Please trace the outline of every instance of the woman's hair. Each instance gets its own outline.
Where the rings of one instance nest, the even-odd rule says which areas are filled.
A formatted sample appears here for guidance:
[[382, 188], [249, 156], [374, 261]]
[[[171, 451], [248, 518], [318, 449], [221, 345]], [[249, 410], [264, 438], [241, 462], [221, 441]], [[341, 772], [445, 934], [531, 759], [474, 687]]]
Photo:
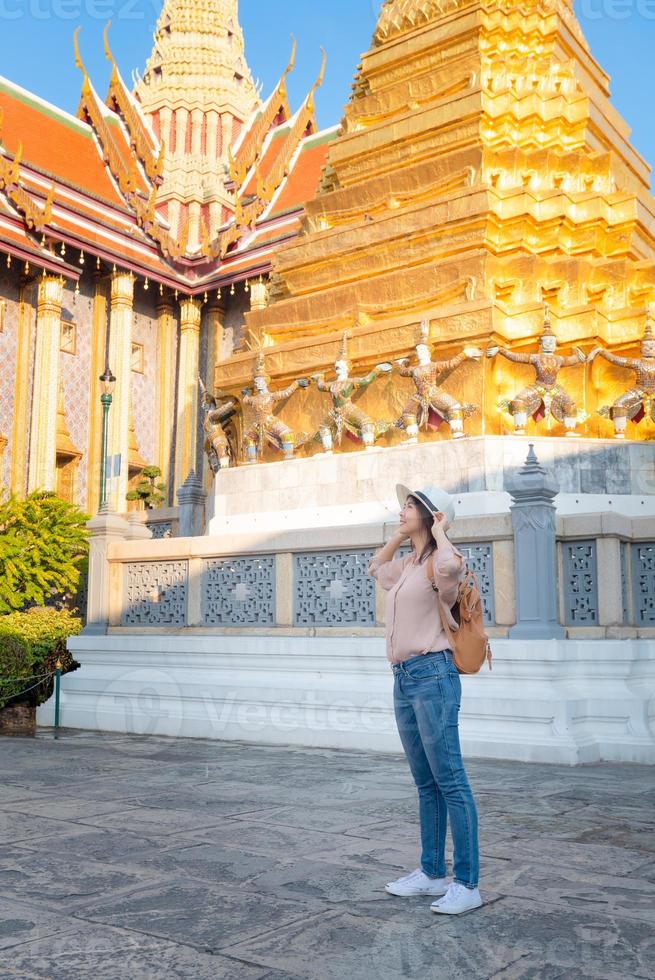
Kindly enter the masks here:
[[427, 542], [424, 546], [419, 557], [420, 563], [431, 554], [436, 549], [436, 543], [432, 531], [434, 520], [434, 516], [421, 500], [413, 495], [410, 495], [418, 510], [422, 525], [427, 533]]

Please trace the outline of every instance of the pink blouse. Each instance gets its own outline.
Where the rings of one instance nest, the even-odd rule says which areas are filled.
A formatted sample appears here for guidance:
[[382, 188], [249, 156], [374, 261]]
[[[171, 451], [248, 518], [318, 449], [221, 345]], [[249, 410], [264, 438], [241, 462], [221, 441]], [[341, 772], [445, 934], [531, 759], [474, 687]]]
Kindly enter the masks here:
[[[425, 561], [420, 565], [415, 552], [402, 557], [382, 562], [376, 554], [371, 558], [366, 572], [373, 576], [387, 593], [386, 602], [386, 657], [392, 663], [397, 663], [417, 655], [448, 648], [451, 644], [442, 626], [438, 605], [438, 598], [428, 578]], [[439, 588], [444, 603], [448, 610], [448, 623], [454, 632], [458, 626], [449, 612], [457, 597], [459, 580], [465, 566], [461, 553], [449, 541], [447, 546], [436, 548], [426, 560], [433, 561], [435, 583]]]

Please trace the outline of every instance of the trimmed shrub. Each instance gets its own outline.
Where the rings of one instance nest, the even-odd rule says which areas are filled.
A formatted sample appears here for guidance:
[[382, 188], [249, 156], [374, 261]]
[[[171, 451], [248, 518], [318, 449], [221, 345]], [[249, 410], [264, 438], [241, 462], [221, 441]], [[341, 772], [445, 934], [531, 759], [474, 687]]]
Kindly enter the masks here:
[[0, 710], [10, 703], [25, 703], [36, 707], [51, 698], [54, 688], [54, 677], [39, 680], [29, 677], [54, 672], [57, 659], [61, 660], [63, 674], [81, 667], [66, 648], [67, 637], [80, 633], [81, 623], [79, 618], [66, 609], [59, 610], [49, 607], [36, 607], [26, 611], [0, 616]]

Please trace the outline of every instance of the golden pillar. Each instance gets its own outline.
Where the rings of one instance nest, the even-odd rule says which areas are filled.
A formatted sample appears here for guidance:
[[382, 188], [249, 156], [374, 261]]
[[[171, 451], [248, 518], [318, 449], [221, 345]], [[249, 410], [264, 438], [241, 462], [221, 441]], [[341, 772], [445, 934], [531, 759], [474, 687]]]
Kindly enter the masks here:
[[172, 138], [171, 128], [172, 122], [172, 112], [169, 106], [162, 106], [159, 111], [160, 135], [160, 139], [165, 145], [168, 150], [171, 146]]
[[[267, 308], [269, 298], [268, 289], [268, 285], [260, 275], [259, 279], [250, 284], [250, 312], [261, 311]], [[243, 326], [243, 334], [247, 342], [251, 349], [259, 348], [272, 345], [269, 337], [268, 339], [265, 331], [257, 328], [251, 329], [248, 324], [248, 318]], [[226, 359], [232, 352], [224, 354]]]
[[170, 488], [171, 467], [170, 462], [174, 416], [175, 376], [175, 340], [177, 325], [174, 308], [171, 302], [164, 300], [157, 305], [158, 387], [158, 457], [157, 462], [162, 472], [162, 481]]
[[185, 107], [180, 107], [175, 110], [174, 119], [174, 124], [176, 129], [175, 158], [182, 159], [186, 154], [187, 127], [190, 120], [190, 113]]
[[[208, 391], [213, 392], [215, 384], [215, 367], [218, 360], [225, 356], [223, 352], [223, 325], [225, 313], [225, 309], [218, 300], [212, 300], [209, 305], [206, 312], [206, 338], [207, 345], [206, 376], [203, 380]], [[202, 456], [203, 464], [202, 478], [203, 486], [207, 487], [211, 485], [212, 475], [207, 456], [204, 452]]]
[[268, 288], [267, 284], [260, 275], [258, 280], [250, 284], [250, 306], [251, 310], [260, 310], [266, 308], [268, 304]]
[[199, 400], [199, 385], [198, 381], [200, 334], [202, 303], [199, 299], [183, 298], [180, 302], [180, 332], [178, 377], [175, 470], [174, 478], [176, 491], [196, 467], [196, 458]]
[[20, 287], [15, 386], [14, 393], [14, 412], [12, 430], [12, 443], [10, 489], [11, 493], [23, 497], [27, 481], [27, 447], [29, 408], [29, 379], [31, 330], [34, 312], [33, 303], [34, 282], [22, 279]]
[[89, 422], [86, 465], [87, 469], [87, 493], [86, 508], [89, 513], [96, 513], [98, 506], [100, 483], [100, 463], [102, 436], [102, 423], [101, 388], [99, 378], [104, 369], [109, 297], [108, 282], [103, 272], [98, 270], [94, 272], [94, 293], [92, 319], [91, 348], [91, 370], [89, 380]]
[[59, 372], [60, 327], [64, 282], [61, 276], [45, 275], [39, 279], [37, 307], [36, 338], [29, 467], [28, 490], [56, 490], [56, 434]]
[[109, 425], [107, 446], [108, 468], [108, 499], [115, 510], [120, 513], [126, 510], [126, 496], [128, 485], [130, 400], [131, 376], [134, 275], [130, 272], [118, 271], [111, 275], [109, 365], [116, 378], [113, 400], [109, 412]]
[[214, 369], [217, 362], [232, 353], [223, 354], [223, 332], [225, 309], [217, 299], [209, 303], [207, 310], [207, 342], [208, 346], [207, 357], [207, 377], [204, 381], [210, 391], [214, 389]]

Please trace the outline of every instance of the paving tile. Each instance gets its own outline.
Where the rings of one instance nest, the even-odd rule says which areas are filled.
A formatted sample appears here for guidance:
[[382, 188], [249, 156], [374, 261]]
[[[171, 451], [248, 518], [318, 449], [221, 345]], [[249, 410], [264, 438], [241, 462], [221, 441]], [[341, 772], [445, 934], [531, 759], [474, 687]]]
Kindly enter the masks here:
[[[240, 847], [249, 852], [265, 854], [293, 854], [296, 858], [306, 855], [310, 857], [317, 851], [325, 848], [343, 835], [336, 835], [326, 832], [304, 830], [300, 828], [282, 825], [276, 822], [252, 821], [249, 814], [227, 818], [221, 823], [219, 832], [214, 828], [202, 828], [186, 833], [183, 838], [190, 843], [196, 843], [200, 841], [218, 841], [225, 847]], [[170, 843], [174, 838], [169, 838]]]
[[[419, 866], [420, 839], [417, 792], [403, 755], [63, 730], [56, 739], [44, 728], [33, 738], [0, 739], [0, 977], [60, 980], [228, 977], [232, 980], [393, 980], [397, 978], [493, 980], [652, 980], [655, 891], [655, 793], [652, 767], [604, 763], [574, 767], [469, 759], [465, 764], [478, 806], [482, 908], [455, 918], [430, 913], [430, 897], [398, 898], [384, 892], [384, 883]], [[452, 870], [452, 838], [445, 839], [448, 870]]]
[[163, 806], [142, 806], [95, 817], [85, 818], [83, 822], [88, 826], [113, 830], [128, 826], [132, 832], [168, 836], [202, 827], [220, 826], [224, 817], [240, 813], [246, 813], [258, 819], [266, 819], [266, 814], [276, 809], [263, 807], [258, 802], [248, 803], [217, 803], [189, 810], [181, 810]]
[[619, 877], [629, 874], [644, 863], [645, 857], [643, 853], [609, 845], [594, 843], [583, 843], [534, 837], [530, 839], [518, 839], [487, 845], [486, 852], [489, 856], [505, 858], [518, 863], [539, 861], [546, 867], [562, 866], [568, 868], [586, 870], [601, 874]]
[[91, 861], [87, 858], [78, 858], [67, 853], [63, 847], [52, 846], [49, 838], [39, 850], [31, 850], [12, 845], [0, 844], [0, 897], [37, 899], [48, 909], [62, 909], [62, 903], [69, 908], [98, 896], [152, 879], [154, 875], [136, 865], [130, 868]]
[[[55, 911], [49, 911], [38, 905], [30, 905], [24, 902], [17, 901], [0, 895], [0, 950], [56, 935], [68, 928], [68, 923], [65, 917]], [[7, 956], [3, 954], [0, 958], [0, 964], [7, 962]]]
[[[651, 969], [649, 930], [641, 923], [620, 919], [608, 929], [591, 913], [583, 911], [574, 919], [566, 909], [555, 909], [506, 897], [459, 917], [434, 915], [427, 906], [413, 910], [413, 917], [380, 923], [377, 919], [351, 911], [329, 911], [263, 935], [256, 940], [241, 942], [222, 951], [244, 955], [253, 961], [291, 969], [295, 974], [315, 980], [335, 980], [344, 976], [354, 980], [367, 980], [374, 977], [417, 977], [480, 978], [503, 977], [566, 978], [620, 976], [647, 976], [646, 969]], [[310, 966], [307, 962], [307, 949], [315, 951]]]
[[186, 877], [179, 880], [164, 880], [85, 903], [83, 911], [85, 920], [104, 923], [215, 952], [230, 943], [253, 937], [314, 914], [320, 906], [317, 902], [308, 900], [286, 901], [282, 897], [266, 895]]
[[[33, 914], [26, 908], [3, 909], [0, 903], [0, 945], [4, 967], [0, 965], [3, 977], [52, 980], [120, 980], [127, 978], [157, 980], [161, 978], [193, 978], [197, 980], [261, 980], [271, 971], [266, 967], [252, 966], [236, 958], [205, 952], [188, 945], [168, 942], [134, 930], [125, 930], [60, 916], [53, 916], [49, 927], [52, 931], [46, 932], [44, 923], [40, 923], [39, 934], [30, 938], [30, 924], [34, 933]], [[16, 930], [3, 945], [2, 930], [4, 926]]]
[[528, 902], [539, 901], [543, 903], [567, 908], [574, 917], [583, 909], [595, 910], [599, 916], [611, 919], [615, 916], [637, 919], [655, 926], [655, 893], [652, 883], [647, 878], [630, 875], [596, 874], [575, 868], [517, 861], [506, 861], [504, 866], [497, 869], [493, 879], [493, 886], [499, 893], [523, 899]]

